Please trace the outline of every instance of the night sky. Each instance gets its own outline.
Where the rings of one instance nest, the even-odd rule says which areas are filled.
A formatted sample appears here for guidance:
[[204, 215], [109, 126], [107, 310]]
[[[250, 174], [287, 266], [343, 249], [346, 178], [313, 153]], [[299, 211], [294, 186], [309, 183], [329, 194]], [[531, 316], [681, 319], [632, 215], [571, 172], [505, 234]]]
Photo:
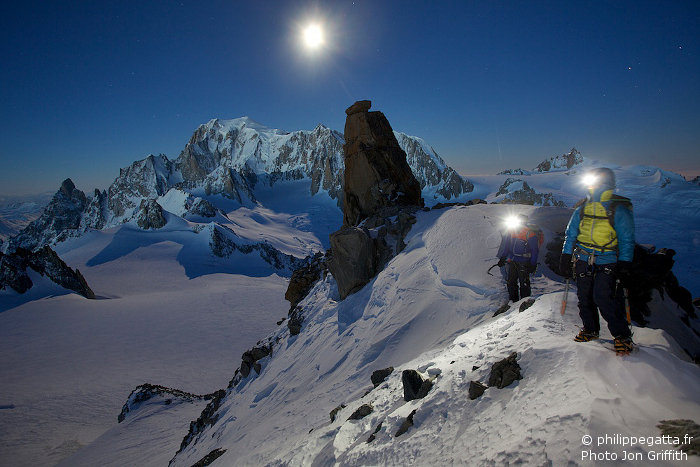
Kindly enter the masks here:
[[[81, 189], [106, 188], [121, 168], [153, 152], [176, 158], [197, 126], [213, 118], [234, 118], [246, 115], [267, 126], [286, 130], [313, 129], [319, 122], [342, 132], [346, 108], [358, 99], [368, 99], [387, 116], [394, 129], [424, 138], [445, 160], [463, 174], [495, 173], [506, 168], [532, 168], [543, 159], [577, 148], [586, 156], [619, 164], [653, 164], [688, 175], [700, 175], [700, 1], [360, 1], [271, 1], [157, 2], [135, 1], [10, 2], [4, 5], [0, 23], [0, 196], [55, 191], [63, 179], [70, 176]], [[310, 51], [301, 43], [302, 29], [313, 21], [323, 26], [326, 43]]]

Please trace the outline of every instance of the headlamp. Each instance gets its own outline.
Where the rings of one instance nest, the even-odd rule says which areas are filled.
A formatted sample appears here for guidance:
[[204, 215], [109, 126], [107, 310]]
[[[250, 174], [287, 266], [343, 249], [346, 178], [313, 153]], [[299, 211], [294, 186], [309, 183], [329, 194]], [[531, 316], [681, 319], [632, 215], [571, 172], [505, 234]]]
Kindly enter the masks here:
[[582, 183], [586, 186], [590, 188], [595, 186], [598, 182], [598, 178], [599, 177], [594, 174], [591, 173], [584, 175], [582, 179]]
[[505, 225], [507, 229], [512, 230], [516, 229], [521, 226], [522, 226], [523, 222], [521, 218], [520, 217], [515, 215], [511, 215], [505, 219]]

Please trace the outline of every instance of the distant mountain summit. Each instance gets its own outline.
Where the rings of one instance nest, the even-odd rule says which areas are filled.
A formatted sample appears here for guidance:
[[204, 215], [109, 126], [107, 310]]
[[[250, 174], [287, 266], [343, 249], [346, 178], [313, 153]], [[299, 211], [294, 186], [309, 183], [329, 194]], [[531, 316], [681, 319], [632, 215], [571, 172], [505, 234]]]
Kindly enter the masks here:
[[575, 166], [583, 163], [584, 159], [580, 152], [576, 148], [572, 148], [568, 153], [561, 155], [552, 157], [549, 159], [542, 162], [531, 171], [536, 172], [540, 172], [563, 171], [568, 170]]
[[548, 159], [543, 161], [531, 170], [525, 170], [521, 168], [513, 169], [508, 169], [498, 173], [500, 175], [530, 175], [534, 173], [540, 173], [562, 171], [570, 170], [571, 168], [584, 164], [584, 159], [580, 152], [576, 148], [572, 148], [569, 152], [561, 155], [551, 157]]

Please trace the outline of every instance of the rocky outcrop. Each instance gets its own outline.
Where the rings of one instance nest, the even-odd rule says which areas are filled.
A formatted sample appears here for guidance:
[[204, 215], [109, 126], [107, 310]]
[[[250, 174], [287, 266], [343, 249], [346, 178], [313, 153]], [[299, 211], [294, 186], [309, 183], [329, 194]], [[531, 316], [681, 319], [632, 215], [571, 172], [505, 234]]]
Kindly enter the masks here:
[[304, 317], [303, 308], [297, 305], [310, 291], [315, 283], [327, 274], [326, 256], [319, 252], [310, 259], [309, 263], [297, 268], [293, 272], [284, 298], [290, 302], [290, 308], [288, 314], [287, 326], [292, 336], [299, 334]]
[[488, 387], [478, 381], [471, 381], [469, 387], [468, 392], [470, 400], [474, 400], [482, 396]]
[[0, 291], [9, 287], [20, 294], [24, 293], [32, 287], [33, 283], [27, 273], [27, 262], [21, 252], [29, 252], [20, 248], [20, 254], [4, 254], [0, 252]]
[[407, 417], [402, 423], [395, 435], [395, 437], [398, 437], [406, 433], [414, 424], [414, 417], [418, 409], [414, 409]]
[[240, 368], [240, 372], [243, 378], [247, 377], [253, 368], [258, 375], [261, 371], [261, 365], [258, 361], [272, 354], [272, 347], [271, 343], [266, 345], [259, 345], [245, 352], [242, 356], [242, 362]]
[[416, 221], [414, 213], [424, 206], [419, 185], [406, 162], [406, 155], [398, 145], [388, 122], [381, 112], [367, 112], [371, 104], [367, 101], [359, 101], [346, 110], [345, 157], [344, 220], [341, 229], [330, 235], [330, 251], [327, 255], [328, 268], [336, 280], [341, 300], [361, 288], [383, 268], [386, 262], [406, 247], [403, 241], [411, 226]]
[[404, 392], [404, 400], [408, 402], [415, 399], [421, 399], [425, 397], [433, 386], [431, 379], [425, 379], [415, 370], [409, 370], [411, 369], [402, 371], [402, 381]]
[[222, 389], [213, 393], [210, 401], [200, 415], [197, 420], [190, 422], [189, 432], [184, 437], [179, 449], [175, 455], [176, 456], [183, 450], [208, 427], [214, 425], [220, 416], [217, 412], [226, 394], [226, 391]]
[[517, 361], [517, 353], [513, 352], [510, 356], [494, 364], [489, 377], [488, 386], [491, 387], [496, 387], [500, 389], [508, 386], [514, 382], [514, 381], [522, 379], [521, 369]]
[[367, 443], [370, 443], [376, 439], [376, 436], [382, 428], [382, 422], [380, 422], [377, 426], [374, 431], [370, 436], [367, 441]]
[[208, 453], [208, 454], [191, 466], [194, 467], [205, 467], [211, 464], [217, 459], [226, 453], [226, 449], [217, 448]]
[[375, 246], [374, 240], [367, 231], [357, 227], [343, 226], [340, 230], [330, 235], [330, 245], [331, 251], [328, 264], [331, 272], [336, 280], [341, 299], [363, 287], [377, 272], [377, 257], [378, 250]]
[[167, 222], [162, 208], [156, 201], [155, 199], [143, 199], [140, 204], [136, 220], [138, 226], [144, 230], [159, 229], [165, 226]]
[[313, 257], [309, 263], [293, 271], [287, 290], [284, 298], [290, 302], [290, 311], [295, 308], [298, 303], [307, 295], [315, 283], [320, 279], [327, 269], [324, 261], [323, 254], [319, 252]]
[[157, 396], [161, 396], [166, 399], [166, 403], [170, 404], [172, 399], [177, 399], [182, 401], [191, 402], [199, 400], [210, 400], [214, 398], [217, 393], [202, 395], [198, 395], [175, 389], [153, 384], [145, 383], [135, 388], [128, 397], [118, 417], [118, 423], [124, 421], [127, 415], [138, 408], [141, 404]]
[[15, 252], [8, 254], [0, 254], [0, 290], [9, 287], [19, 293], [23, 293], [30, 289], [33, 285], [28, 273], [29, 268], [46, 277], [55, 283], [65, 288], [73, 291], [89, 299], [94, 299], [95, 295], [80, 272], [72, 269], [49, 247], [46, 246], [34, 252], [19, 247]]
[[192, 189], [202, 186], [206, 195], [219, 194], [223, 196], [237, 201], [244, 204], [246, 200], [256, 201], [254, 194], [245, 176], [238, 171], [222, 166], [209, 173], [201, 182], [195, 181], [183, 182], [182, 187]]
[[379, 386], [394, 370], [393, 366], [383, 369], [374, 371], [371, 376], [371, 382], [375, 388]]
[[423, 206], [420, 185], [416, 179], [406, 161], [406, 154], [401, 148], [386, 117], [380, 112], [367, 112], [371, 105], [370, 101], [359, 101], [346, 110], [345, 139], [344, 151], [345, 169], [344, 201], [343, 206], [345, 226], [356, 226], [363, 220], [377, 213], [383, 208], [391, 206]]
[[287, 326], [290, 332], [290, 335], [294, 336], [299, 334], [304, 320], [303, 308], [297, 306], [290, 310], [288, 314]]
[[373, 412], [373, 407], [369, 404], [364, 404], [354, 411], [347, 420], [358, 420], [363, 418], [367, 416]]
[[237, 252], [244, 254], [248, 254], [257, 253], [261, 259], [282, 273], [291, 274], [291, 272], [306, 264], [307, 259], [285, 254], [281, 252], [266, 242], [252, 243], [242, 242], [238, 243], [235, 239], [239, 238], [229, 229], [215, 224], [211, 229], [210, 239], [209, 244], [212, 252], [215, 256], [226, 258]]
[[331, 423], [335, 421], [338, 413], [344, 408], [346, 407], [345, 405], [341, 404], [332, 410], [329, 415]]
[[522, 312], [526, 310], [532, 306], [535, 302], [536, 300], [532, 298], [530, 298], [521, 303], [519, 307], [519, 312]]

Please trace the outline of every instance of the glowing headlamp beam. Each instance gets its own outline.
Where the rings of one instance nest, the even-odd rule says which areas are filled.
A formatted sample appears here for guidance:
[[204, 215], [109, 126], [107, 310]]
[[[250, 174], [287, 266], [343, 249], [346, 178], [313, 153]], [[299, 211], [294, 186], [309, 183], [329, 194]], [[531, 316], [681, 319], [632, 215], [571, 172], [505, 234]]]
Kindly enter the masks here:
[[510, 216], [505, 219], [505, 225], [507, 229], [511, 230], [516, 229], [522, 225], [523, 223], [521, 219], [517, 216], [513, 215], [514, 216]]
[[596, 175], [592, 174], [586, 174], [585, 176], [584, 174], [582, 181], [584, 185], [588, 187], [592, 187], [595, 186], [598, 181], [598, 177]]

